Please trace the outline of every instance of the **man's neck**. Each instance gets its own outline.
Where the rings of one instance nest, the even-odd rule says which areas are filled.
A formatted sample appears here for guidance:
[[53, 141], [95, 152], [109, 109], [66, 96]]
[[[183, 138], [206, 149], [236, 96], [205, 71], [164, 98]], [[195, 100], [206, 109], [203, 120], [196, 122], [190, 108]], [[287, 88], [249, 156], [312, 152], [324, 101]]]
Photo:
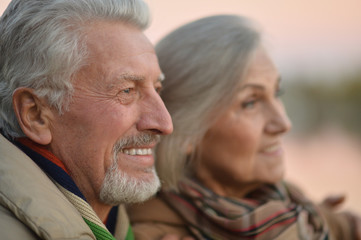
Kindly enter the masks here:
[[90, 205], [93, 209], [97, 215], [105, 225], [108, 218], [110, 211], [112, 208], [112, 206], [106, 205], [102, 203], [98, 202], [92, 202], [90, 201], [89, 203]]

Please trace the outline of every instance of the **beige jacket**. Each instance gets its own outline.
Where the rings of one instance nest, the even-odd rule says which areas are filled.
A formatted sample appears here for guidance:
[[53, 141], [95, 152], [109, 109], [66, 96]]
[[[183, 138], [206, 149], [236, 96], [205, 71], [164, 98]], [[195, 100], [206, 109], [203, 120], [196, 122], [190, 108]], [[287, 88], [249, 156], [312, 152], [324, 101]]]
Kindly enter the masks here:
[[127, 208], [129, 216], [134, 234], [136, 240], [155, 240], [160, 239], [167, 234], [174, 234], [181, 237], [192, 236], [192, 235], [188, 229], [187, 224], [178, 213], [177, 213], [160, 198], [153, 198], [144, 203], [135, 204]]
[[[0, 134], [0, 239], [7, 240], [13, 239], [15, 240], [50, 239], [95, 239], [94, 235], [79, 213], [74, 207], [40, 168], [28, 157], [19, 149]], [[119, 210], [115, 234], [117, 239], [124, 239], [127, 232], [128, 220], [123, 205]]]

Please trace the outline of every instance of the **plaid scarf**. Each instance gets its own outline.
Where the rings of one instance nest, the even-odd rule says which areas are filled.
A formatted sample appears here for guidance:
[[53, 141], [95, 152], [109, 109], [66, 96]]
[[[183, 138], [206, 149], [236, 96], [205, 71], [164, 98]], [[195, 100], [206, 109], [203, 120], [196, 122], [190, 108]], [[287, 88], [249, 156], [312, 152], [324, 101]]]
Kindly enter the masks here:
[[[191, 179], [187, 179], [179, 183], [180, 193], [172, 192], [162, 192], [161, 197], [174, 209], [180, 214], [187, 223], [191, 232], [199, 239], [225, 239], [229, 240], [250, 239], [264, 240], [271, 239], [317, 239], [324, 240], [329, 239], [328, 229], [317, 209], [312, 203], [303, 197], [302, 193], [298, 191], [295, 187], [282, 183], [275, 185], [266, 184], [256, 190], [251, 192], [241, 199], [230, 198], [219, 196], [196, 181]], [[282, 236], [287, 230], [287, 236]]]
[[[95, 236], [97, 240], [116, 240], [109, 230], [114, 231], [116, 219], [117, 206], [113, 208], [107, 220], [107, 224], [108, 228], [106, 227], [96, 214], [74, 182], [69, 175], [67, 170], [62, 162], [43, 146], [37, 144], [26, 138], [19, 138], [14, 143], [38, 165], [52, 180], [69, 201], [79, 212]], [[125, 240], [134, 240], [133, 233], [129, 224], [128, 232]]]

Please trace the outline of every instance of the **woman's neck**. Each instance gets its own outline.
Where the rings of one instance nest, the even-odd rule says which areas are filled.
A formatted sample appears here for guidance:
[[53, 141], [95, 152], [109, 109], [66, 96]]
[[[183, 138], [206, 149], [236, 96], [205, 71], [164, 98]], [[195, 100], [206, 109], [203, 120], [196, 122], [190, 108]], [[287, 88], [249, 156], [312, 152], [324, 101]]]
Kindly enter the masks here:
[[259, 182], [250, 182], [242, 183], [234, 181], [225, 181], [227, 180], [221, 181], [217, 178], [216, 178], [207, 174], [197, 173], [196, 175], [196, 179], [203, 185], [215, 193], [219, 195], [224, 197], [243, 198], [244, 196], [260, 187], [263, 184]]

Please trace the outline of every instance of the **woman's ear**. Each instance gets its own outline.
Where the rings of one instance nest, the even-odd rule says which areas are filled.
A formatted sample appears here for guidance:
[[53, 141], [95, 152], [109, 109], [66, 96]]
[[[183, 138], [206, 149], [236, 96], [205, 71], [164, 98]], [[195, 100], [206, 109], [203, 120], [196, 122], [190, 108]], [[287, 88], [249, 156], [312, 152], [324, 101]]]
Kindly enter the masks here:
[[190, 155], [194, 150], [194, 146], [190, 144], [188, 146], [187, 144], [186, 151], [187, 155]]
[[52, 112], [48, 105], [45, 101], [41, 99], [35, 94], [33, 89], [22, 87], [15, 90], [13, 94], [13, 105], [14, 111], [16, 115], [20, 126], [25, 135], [33, 141], [39, 144], [44, 145], [48, 145], [52, 139], [52, 135], [50, 129], [50, 124], [51, 120]]
[[188, 155], [194, 154], [194, 153], [196, 149], [196, 147], [194, 141], [187, 139], [184, 146], [186, 148], [184, 148], [186, 152], [187, 156]]

